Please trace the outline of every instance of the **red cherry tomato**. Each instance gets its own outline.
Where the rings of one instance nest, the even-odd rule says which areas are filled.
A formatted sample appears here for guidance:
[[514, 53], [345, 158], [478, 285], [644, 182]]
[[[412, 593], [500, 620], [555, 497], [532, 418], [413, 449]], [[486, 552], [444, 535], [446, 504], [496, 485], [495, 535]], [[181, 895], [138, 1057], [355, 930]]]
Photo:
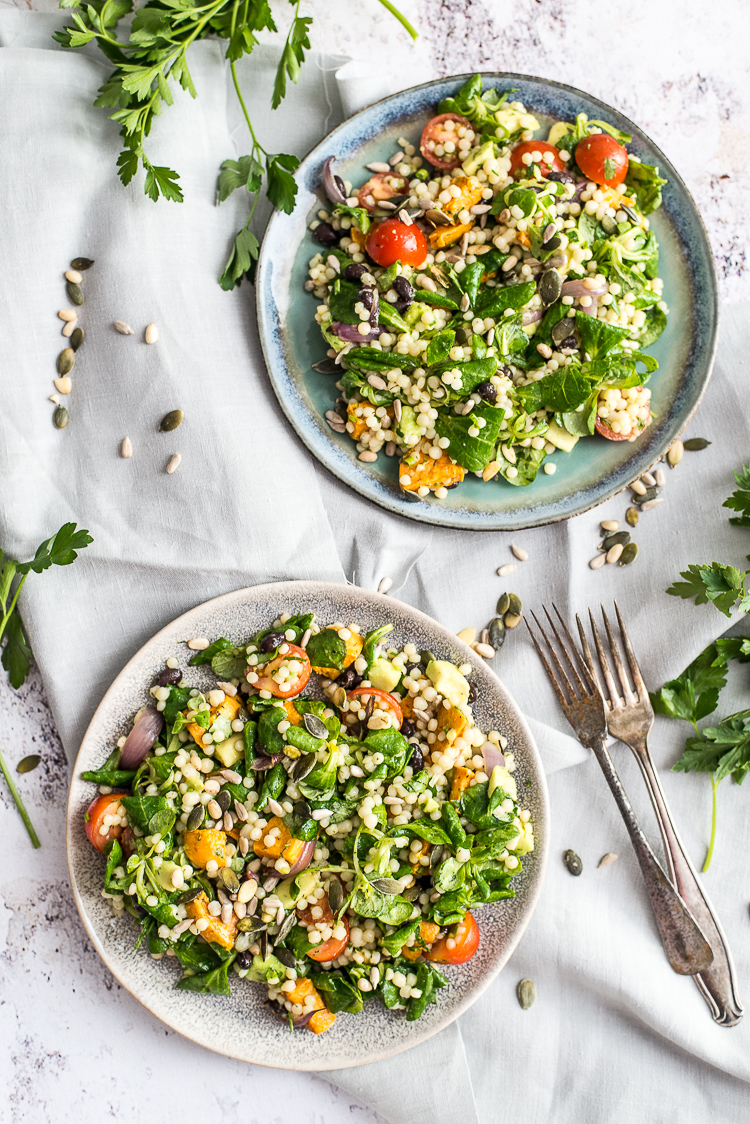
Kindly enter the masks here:
[[318, 945], [308, 951], [307, 956], [317, 962], [328, 962], [334, 960], [342, 954], [348, 945], [350, 927], [346, 916], [343, 916], [338, 923], [343, 925], [346, 931], [344, 936], [340, 938], [332, 937]]
[[[635, 433], [624, 434], [616, 433], [611, 429], [606, 419], [602, 419], [597, 416], [595, 420], [595, 427], [598, 433], [609, 440], [616, 441], [633, 441], [647, 428], [650, 422], [650, 404], [648, 404], [648, 410], [646, 420], [642, 427], [637, 429]], [[639, 386], [638, 390], [643, 389]]]
[[403, 722], [403, 713], [397, 700], [391, 695], [379, 689], [370, 687], [361, 687], [348, 692], [347, 696], [348, 702], [358, 701], [361, 707], [365, 709], [370, 698], [374, 698], [374, 708], [389, 712], [393, 717], [396, 729], [400, 729]]
[[373, 210], [377, 202], [387, 200], [396, 195], [402, 194], [407, 190], [408, 179], [393, 173], [378, 173], [369, 179], [358, 192], [358, 201], [360, 206], [365, 208], [369, 211]]
[[[284, 654], [280, 654], [268, 664], [262, 666], [262, 672], [257, 680], [253, 685], [259, 690], [267, 690], [275, 697], [283, 699], [293, 698], [300, 694], [308, 682], [311, 672], [311, 663], [305, 651], [296, 645], [285, 641], [287, 650]], [[283, 685], [273, 678], [273, 673], [290, 660], [303, 664], [300, 670]]]
[[102, 832], [105, 816], [110, 815], [118, 816], [121, 811], [121, 797], [115, 793], [110, 795], [100, 795], [94, 799], [87, 810], [84, 820], [85, 833], [90, 843], [100, 852], [104, 852], [108, 843], [114, 839], [119, 839], [123, 831], [123, 825], [119, 824], [113, 826], [107, 825], [106, 830]]
[[512, 176], [519, 171], [528, 171], [530, 166], [525, 163], [522, 158], [526, 154], [539, 153], [541, 157], [548, 153], [552, 153], [553, 159], [550, 164], [543, 159], [533, 160], [539, 166], [542, 175], [546, 177], [550, 170], [561, 171], [565, 170], [565, 164], [560, 158], [558, 147], [543, 141], [532, 140], [522, 142], [515, 147], [511, 154], [510, 172]]
[[421, 266], [426, 258], [428, 246], [426, 236], [416, 224], [407, 225], [395, 217], [379, 223], [371, 229], [365, 244], [366, 252], [377, 265], [388, 267], [397, 261], [413, 266]]
[[607, 133], [591, 134], [579, 142], [574, 153], [576, 162], [582, 173], [591, 181], [606, 187], [616, 187], [624, 181], [628, 170], [629, 159], [627, 149]]
[[[425, 955], [428, 960], [439, 963], [460, 964], [467, 962], [476, 953], [479, 943], [479, 929], [471, 913], [467, 912], [461, 922], [445, 937], [434, 943]], [[448, 947], [448, 940], [454, 941], [453, 947]]]
[[[460, 165], [463, 158], [458, 151], [458, 143], [459, 139], [458, 128], [464, 127], [472, 144], [474, 139], [474, 130], [468, 119], [453, 113], [439, 114], [431, 119], [425, 127], [420, 140], [420, 150], [424, 158], [436, 167], [443, 170], [452, 170]], [[455, 146], [453, 151], [436, 154], [435, 150], [436, 146], [444, 147], [446, 143], [451, 143]], [[447, 122], [453, 122], [455, 127], [451, 128], [446, 128]]]

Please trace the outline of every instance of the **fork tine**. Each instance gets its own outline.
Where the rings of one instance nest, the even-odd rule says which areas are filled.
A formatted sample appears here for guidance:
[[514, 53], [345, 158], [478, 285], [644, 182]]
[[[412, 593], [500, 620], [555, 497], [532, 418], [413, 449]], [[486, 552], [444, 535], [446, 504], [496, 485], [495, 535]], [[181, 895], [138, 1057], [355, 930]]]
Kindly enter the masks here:
[[[560, 634], [545, 605], [544, 612], [549, 622], [551, 628], [556, 638], [561, 651], [570, 669], [580, 696], [583, 697], [590, 693], [590, 688], [582, 679]], [[568, 638], [572, 645], [575, 655], [577, 656], [576, 646], [568, 632]], [[559, 611], [556, 615], [560, 616]]]
[[628, 677], [605, 610], [602, 604], [601, 607], [602, 614], [608, 638], [611, 654], [621, 683], [623, 696], [626, 703], [632, 705], [635, 701]]
[[575, 654], [577, 664], [581, 668], [583, 675], [585, 688], [589, 693], [598, 691], [598, 684], [596, 680], [596, 676], [592, 671], [585, 658], [585, 654], [588, 647], [584, 636], [583, 641], [584, 658], [581, 653], [564, 619], [561, 615], [556, 605], [553, 602], [553, 608], [562, 628], [566, 635], [572, 650]]
[[584, 629], [580, 616], [576, 613], [576, 620], [585, 662], [591, 679], [593, 682], [597, 691], [605, 702], [605, 705], [609, 705], [605, 699], [605, 695], [599, 680], [589, 644]]
[[564, 696], [562, 690], [548, 661], [542, 650], [536, 637], [529, 624], [528, 619], [524, 618], [526, 625], [539, 656], [547, 672], [550, 681], [561, 705], [564, 709], [568, 706], [568, 702]]
[[531, 612], [533, 617], [539, 630], [543, 636], [558, 672], [566, 687], [571, 700], [575, 702], [578, 698], [577, 693], [573, 687], [562, 664], [559, 659], [555, 650], [550, 640], [535, 613]]
[[645, 684], [620, 611], [617, 601], [615, 599], [615, 608], [621, 635], [623, 646], [625, 650], [635, 686], [641, 701], [648, 697], [648, 692]]
[[615, 709], [623, 706], [613, 678], [610, 667], [592, 611], [589, 607], [589, 617], [595, 644], [600, 664], [607, 686], [609, 692], [611, 708]]

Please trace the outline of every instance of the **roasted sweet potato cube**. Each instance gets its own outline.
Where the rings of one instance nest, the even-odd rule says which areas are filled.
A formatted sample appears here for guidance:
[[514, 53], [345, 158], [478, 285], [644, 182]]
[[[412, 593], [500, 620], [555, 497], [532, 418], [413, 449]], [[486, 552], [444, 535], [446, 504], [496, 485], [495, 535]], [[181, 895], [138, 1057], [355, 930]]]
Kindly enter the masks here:
[[403, 459], [399, 466], [399, 478], [401, 486], [404, 490], [413, 492], [422, 487], [427, 487], [432, 490], [442, 487], [448, 487], [463, 480], [466, 471], [462, 467], [451, 460], [447, 453], [443, 453], [439, 459], [434, 459], [429, 456], [424, 445], [420, 444]]
[[193, 831], [186, 831], [183, 838], [183, 847], [188, 858], [193, 866], [204, 869], [209, 861], [214, 860], [220, 868], [226, 865], [226, 833], [216, 829], [200, 829]]
[[310, 1019], [307, 1025], [310, 1030], [317, 1034], [323, 1033], [331, 1027], [337, 1017], [326, 1008], [316, 1012]]
[[456, 737], [462, 736], [470, 724], [468, 717], [456, 706], [452, 705], [448, 708], [441, 706], [437, 719], [438, 729], [447, 732], [453, 729], [456, 733]]
[[458, 799], [463, 791], [467, 788], [474, 772], [462, 766], [454, 766], [450, 796], [450, 800], [454, 801]]
[[421, 921], [418, 936], [414, 943], [411, 947], [403, 946], [399, 954], [406, 959], [413, 961], [418, 959], [422, 954], [437, 938], [441, 928], [433, 922], [429, 921]]
[[474, 221], [468, 223], [451, 226], [444, 226], [438, 227], [429, 234], [429, 241], [431, 248], [444, 248], [456, 242], [462, 238], [464, 234], [471, 230], [474, 225]]
[[[261, 839], [254, 842], [254, 853], [260, 857], [279, 859], [280, 857], [289, 863], [290, 867], [298, 860], [305, 846], [304, 841], [292, 837], [289, 830], [280, 818], [273, 816], [268, 822]], [[273, 844], [269, 846], [265, 844], [265, 838], [274, 827], [280, 829]]]
[[[224, 700], [219, 707], [210, 707], [210, 725], [219, 717], [223, 717], [231, 721], [235, 718], [242, 705], [242, 700], [240, 696], [232, 696], [226, 695]], [[186, 727], [196, 743], [203, 749], [202, 739], [206, 732], [204, 728], [195, 722], [191, 722]]]
[[461, 195], [452, 199], [443, 208], [444, 213], [451, 215], [457, 215], [463, 209], [469, 209], [481, 201], [483, 189], [483, 184], [475, 177], [463, 177], [452, 180], [451, 186], [457, 186], [461, 191]]
[[208, 896], [203, 892], [185, 906], [188, 916], [197, 920], [204, 919], [208, 921], [208, 926], [202, 930], [202, 935], [206, 941], [218, 944], [229, 950], [233, 948], [237, 930], [237, 919], [233, 912], [229, 923], [225, 923], [218, 917], [213, 916], [208, 909]]

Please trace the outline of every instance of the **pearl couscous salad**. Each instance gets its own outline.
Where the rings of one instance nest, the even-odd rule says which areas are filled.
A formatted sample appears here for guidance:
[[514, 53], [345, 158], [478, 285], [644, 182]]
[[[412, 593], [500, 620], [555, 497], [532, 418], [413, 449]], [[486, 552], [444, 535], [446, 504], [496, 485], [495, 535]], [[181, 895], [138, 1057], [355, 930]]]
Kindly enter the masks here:
[[534, 139], [540, 122], [507, 92], [485, 91], [477, 74], [455, 96], [440, 103], [416, 144], [400, 136], [400, 149], [386, 162], [367, 165], [370, 177], [359, 189], [335, 175], [332, 156], [323, 169], [323, 186], [331, 203], [310, 225], [321, 248], [310, 261], [306, 288], [317, 300], [316, 319], [329, 350], [314, 370], [335, 376], [340, 398], [326, 416], [331, 429], [351, 436], [362, 462], [375, 462], [381, 452], [398, 457], [401, 494], [412, 499], [442, 498], [470, 472], [486, 481], [503, 478], [512, 485], [530, 485], [540, 469], [554, 475], [560, 453], [570, 454], [580, 438], [597, 434], [611, 440], [636, 440], [650, 422], [650, 391], [643, 385], [659, 364], [645, 350], [664, 330], [668, 309], [662, 298], [658, 243], [647, 216], [661, 205], [662, 177], [625, 148], [632, 137], [585, 115], [552, 124], [546, 140]]
[[229, 995], [231, 974], [266, 985], [270, 1010], [293, 1027], [325, 1032], [340, 1012], [356, 1013], [375, 995], [410, 1020], [418, 1019], [448, 980], [438, 966], [463, 964], [476, 953], [480, 936], [472, 908], [515, 896], [510, 882], [522, 872], [522, 856], [535, 846], [529, 812], [519, 802], [512, 756], [500, 731], [481, 732], [473, 722], [470, 665], [459, 667], [413, 645], [387, 646], [391, 624], [366, 631], [357, 624], [318, 625], [312, 612], [282, 616], [239, 647], [226, 639], [189, 641], [192, 666], [209, 665], [217, 680], [210, 690], [194, 688], [171, 656], [151, 687], [151, 699], [101, 768], [83, 776], [100, 787], [85, 816], [86, 837], [106, 858], [103, 893], [118, 916], [132, 915], [153, 958], [175, 957], [184, 969], [178, 987], [195, 992]]

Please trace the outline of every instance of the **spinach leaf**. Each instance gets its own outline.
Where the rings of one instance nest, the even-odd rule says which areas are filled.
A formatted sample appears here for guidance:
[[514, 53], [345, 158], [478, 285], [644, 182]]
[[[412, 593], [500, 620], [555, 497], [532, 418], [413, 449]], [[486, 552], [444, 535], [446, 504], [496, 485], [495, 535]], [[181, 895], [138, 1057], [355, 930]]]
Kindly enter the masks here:
[[503, 318], [495, 327], [495, 345], [502, 356], [509, 355], [524, 349], [529, 343], [529, 337], [523, 329], [521, 313], [517, 313], [513, 316]]
[[347, 362], [351, 362], [366, 370], [388, 370], [398, 367], [404, 369], [411, 369], [415, 367], [415, 360], [413, 356], [399, 354], [394, 352], [386, 353], [375, 348], [360, 347], [351, 349], [347, 354]]
[[468, 296], [472, 308], [475, 307], [478, 297], [480, 283], [485, 271], [485, 265], [483, 259], [467, 266], [460, 274], [455, 274], [455, 278], [457, 286], [460, 290]]
[[314, 667], [334, 668], [339, 671], [343, 670], [347, 654], [346, 642], [340, 638], [337, 632], [332, 629], [328, 628], [311, 637], [308, 643], [306, 651]]
[[125, 808], [131, 825], [148, 834], [158, 833], [163, 836], [170, 831], [176, 819], [175, 809], [170, 806], [164, 796], [148, 796], [137, 795], [128, 797], [123, 797], [121, 802]]
[[662, 201], [661, 187], [666, 184], [667, 180], [659, 176], [658, 167], [643, 163], [631, 154], [625, 181], [631, 193], [635, 195], [638, 206], [643, 215], [647, 215], [658, 209]]
[[426, 817], [421, 819], [412, 821], [406, 824], [398, 826], [398, 833], [405, 835], [414, 835], [434, 845], [451, 845], [450, 835], [436, 822]]
[[339, 277], [334, 280], [329, 297], [329, 310], [334, 321], [356, 325], [360, 323], [360, 318], [354, 307], [357, 302], [357, 295], [360, 287], [356, 284], [347, 281]]
[[389, 895], [383, 893], [367, 882], [363, 882], [355, 888], [350, 901], [350, 907], [362, 916], [375, 918], [391, 925], [399, 925], [409, 919], [413, 909], [413, 905], [397, 895]]
[[221, 680], [242, 679], [247, 669], [247, 654], [246, 647], [229, 647], [217, 653], [211, 661], [212, 670]]
[[481, 783], [464, 789], [459, 800], [459, 809], [462, 815], [481, 830], [494, 829], [507, 818], [504, 814], [498, 817], [493, 814], [507, 796], [501, 788], [496, 788], [489, 798], [488, 793], [489, 785], [487, 781]]
[[[482, 471], [492, 458], [499, 434], [504, 411], [481, 403], [467, 416], [458, 416], [451, 413], [440, 413], [435, 422], [436, 433], [439, 438], [447, 438], [449, 442], [448, 451], [451, 458], [460, 465], [470, 471]], [[475, 426], [476, 417], [484, 419], [486, 423], [477, 436], [470, 436], [468, 431]]]
[[86, 771], [82, 774], [84, 780], [96, 784], [114, 788], [123, 787], [129, 787], [136, 774], [136, 770], [120, 770], [118, 767], [121, 754], [121, 750], [117, 746], [99, 769]]
[[274, 706], [261, 713], [258, 726], [257, 744], [268, 756], [284, 752], [286, 744], [283, 736], [278, 730], [279, 723], [286, 719], [286, 710], [282, 707]]
[[[533, 346], [535, 351], [537, 346], [541, 341], [548, 344], [552, 343], [551, 329], [559, 322], [567, 316], [568, 307], [562, 304], [558, 301], [547, 309], [542, 320], [539, 325], [533, 339]], [[574, 327], [574, 323], [571, 317], [570, 331], [573, 332]], [[537, 358], [541, 359], [537, 351]]]
[[436, 307], [443, 308], [454, 311], [458, 310], [460, 305], [446, 295], [421, 289], [415, 289], [415, 300]]
[[367, 234], [370, 228], [371, 220], [370, 214], [367, 208], [355, 206], [354, 207], [343, 204], [336, 204], [332, 210], [335, 215], [350, 217], [359, 227], [363, 234]]
[[416, 918], [389, 935], [384, 937], [381, 942], [382, 946], [390, 952], [392, 956], [397, 956], [401, 949], [413, 934], [417, 934], [420, 928], [421, 918]]
[[339, 823], [352, 818], [356, 813], [359, 803], [359, 799], [347, 800], [343, 800], [336, 797], [324, 801], [314, 799], [310, 800], [311, 807], [316, 810], [325, 808], [329, 815], [330, 823]]
[[339, 1012], [356, 1013], [361, 1012], [363, 1005], [362, 992], [344, 976], [331, 972], [313, 972], [310, 977], [311, 981], [322, 997], [328, 1010], [334, 1014]]
[[530, 301], [536, 292], [536, 285], [533, 281], [524, 283], [483, 290], [476, 302], [476, 312], [483, 317], [499, 317], [504, 315], [506, 309], [516, 310], [524, 308]]
[[458, 398], [467, 397], [477, 386], [491, 378], [497, 371], [498, 363], [495, 357], [484, 358], [466, 361], [448, 362], [432, 369], [431, 374], [441, 376], [446, 370], [459, 371], [461, 378], [461, 389], [454, 391]]
[[538, 388], [542, 403], [546, 408], [556, 412], [572, 411], [587, 401], [591, 393], [591, 386], [578, 364], [573, 363], [568, 366], [564, 366], [537, 381], [534, 386]]
[[308, 732], [307, 729], [301, 726], [290, 726], [286, 732], [287, 742], [295, 748], [299, 749], [301, 753], [315, 753], [325, 747], [325, 739], [318, 738]]
[[454, 346], [456, 332], [450, 329], [446, 329], [436, 334], [430, 341], [425, 353], [425, 361], [427, 366], [432, 366], [443, 361], [448, 359], [451, 348]]
[[308, 930], [301, 925], [295, 925], [291, 930], [284, 940], [284, 945], [292, 951], [298, 960], [303, 960], [306, 955], [314, 946], [308, 937]]
[[190, 976], [183, 977], [176, 986], [181, 989], [195, 992], [227, 996], [231, 993], [228, 977], [228, 970], [236, 957], [236, 953], [217, 966], [205, 972]]
[[654, 343], [660, 336], [666, 327], [667, 323], [667, 316], [664, 311], [655, 306], [646, 311], [646, 323], [638, 336], [638, 342], [640, 347], [647, 347]]
[[225, 638], [221, 637], [215, 641], [202, 651], [195, 652], [189, 661], [189, 666], [199, 666], [212, 663], [210, 662], [217, 653], [233, 646], [231, 642]]
[[283, 765], [280, 762], [264, 772], [264, 779], [260, 790], [258, 802], [256, 806], [257, 811], [262, 811], [265, 807], [269, 799], [277, 800], [286, 786], [287, 775]]
[[169, 697], [166, 701], [163, 713], [166, 725], [170, 727], [173, 725], [180, 711], [187, 707], [190, 699], [189, 689], [171, 686]]
[[410, 331], [409, 325], [391, 304], [383, 300], [380, 304], [379, 318], [380, 322], [391, 328], [395, 329], [399, 332], [406, 332]]
[[[471, 839], [472, 847], [472, 859], [479, 858], [490, 858], [497, 859], [509, 842], [516, 839], [519, 834], [519, 830], [513, 823], [501, 824], [496, 820], [496, 826], [476, 833]], [[505, 873], [504, 868], [501, 873]]]
[[113, 839], [107, 849], [107, 860], [104, 880], [105, 888], [108, 889], [113, 876], [114, 870], [121, 865], [123, 858], [123, 853], [121, 845], [117, 839]]
[[[324, 717], [325, 712], [328, 708], [326, 703], [321, 700], [302, 698], [294, 699], [294, 707], [300, 715], [308, 714], [312, 714], [321, 719], [327, 727], [331, 737], [337, 737], [341, 729], [341, 720], [334, 714], [328, 717]], [[320, 744], [316, 748], [321, 748]]]
[[521, 209], [524, 218], [529, 218], [536, 208], [537, 196], [533, 189], [525, 187], [519, 187], [511, 184], [496, 195], [489, 213], [496, 215], [505, 209], [517, 206]]
[[204, 974], [220, 966], [222, 961], [209, 944], [203, 941], [198, 942], [196, 937], [192, 933], [187, 933], [174, 944], [175, 955], [184, 966], [198, 973]]
[[[501, 466], [500, 473], [510, 484], [520, 487], [527, 486], [533, 482], [546, 456], [544, 448], [540, 449], [515, 447], [516, 463], [512, 466], [503, 458], [500, 462]], [[511, 466], [516, 468], [516, 476], [508, 476], [508, 470]]]
[[575, 317], [576, 328], [580, 336], [582, 349], [588, 353], [592, 360], [600, 358], [621, 344], [623, 340], [630, 337], [630, 331], [607, 323], [578, 310]]
[[378, 752], [384, 756], [386, 767], [386, 780], [396, 776], [404, 769], [414, 749], [402, 734], [393, 728], [379, 730], [372, 730], [367, 733], [364, 742], [370, 752]]
[[580, 243], [590, 246], [602, 236], [602, 227], [595, 217], [582, 210], [577, 225], [577, 229]]
[[318, 832], [318, 825], [316, 821], [310, 817], [304, 819], [294, 811], [283, 816], [283, 821], [293, 837], [306, 842], [314, 840], [317, 836]]
[[421, 1017], [428, 1005], [436, 1001], [436, 991], [447, 984], [447, 979], [432, 965], [422, 961], [417, 968], [417, 981], [416, 986], [422, 993], [420, 998], [411, 998], [408, 1004], [406, 1017], [407, 1021], [414, 1021]]
[[393, 402], [395, 397], [393, 393], [375, 388], [369, 383], [365, 374], [357, 370], [352, 364], [342, 375], [340, 382], [341, 388], [345, 396], [349, 399], [354, 398], [357, 393], [376, 407], [389, 405]]
[[472, 898], [468, 884], [465, 884], [457, 890], [444, 894], [437, 902], [431, 904], [429, 911], [429, 917], [442, 927], [456, 924], [462, 920], [471, 902]]
[[597, 406], [598, 392], [594, 392], [581, 409], [563, 412], [560, 416], [560, 421], [563, 427], [572, 435], [582, 437], [591, 436], [595, 431], [595, 425]]
[[256, 747], [258, 735], [258, 725], [256, 721], [248, 721], [243, 730], [245, 773], [246, 776], [252, 776], [252, 764], [256, 758]]
[[487, 352], [487, 344], [485, 339], [480, 334], [473, 333], [471, 343], [472, 349], [475, 359], [480, 360], [485, 359]]

